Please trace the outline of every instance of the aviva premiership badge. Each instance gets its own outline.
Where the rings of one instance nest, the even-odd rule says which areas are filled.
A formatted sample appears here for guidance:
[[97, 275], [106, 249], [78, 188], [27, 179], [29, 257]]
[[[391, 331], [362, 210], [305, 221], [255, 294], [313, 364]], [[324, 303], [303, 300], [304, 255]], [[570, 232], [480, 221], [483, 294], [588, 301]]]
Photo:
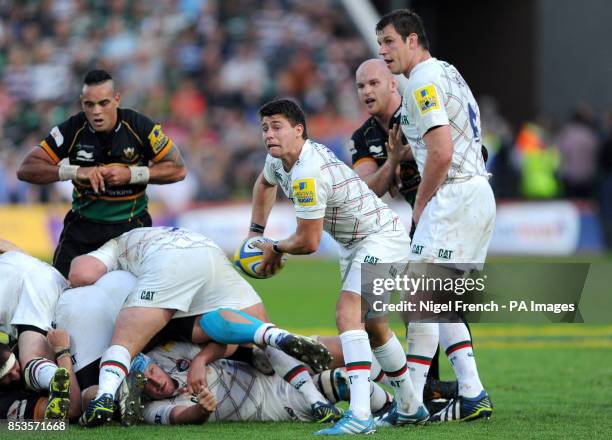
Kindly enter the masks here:
[[292, 185], [293, 192], [298, 204], [301, 206], [316, 206], [316, 195], [315, 178], [307, 178], [305, 179], [299, 179], [294, 181]]
[[435, 88], [433, 84], [431, 84], [424, 87], [417, 89], [414, 93], [415, 98], [421, 114], [424, 114], [431, 110], [435, 110], [439, 109], [439, 99]]
[[154, 153], [157, 154], [166, 146], [169, 141], [168, 137], [164, 134], [161, 128], [161, 124], [155, 124], [148, 136], [148, 139]]

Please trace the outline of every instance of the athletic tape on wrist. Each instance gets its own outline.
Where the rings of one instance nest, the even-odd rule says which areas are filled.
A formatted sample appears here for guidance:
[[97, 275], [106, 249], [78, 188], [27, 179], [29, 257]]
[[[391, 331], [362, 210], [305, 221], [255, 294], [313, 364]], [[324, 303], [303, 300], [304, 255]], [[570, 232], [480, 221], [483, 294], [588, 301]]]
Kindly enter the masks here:
[[63, 164], [59, 166], [59, 180], [62, 181], [71, 180], [75, 180], [77, 176], [77, 172], [80, 166], [76, 165], [67, 164]]
[[150, 172], [148, 167], [144, 166], [133, 166], [129, 167], [131, 175], [129, 184], [145, 184], [149, 182], [150, 176]]

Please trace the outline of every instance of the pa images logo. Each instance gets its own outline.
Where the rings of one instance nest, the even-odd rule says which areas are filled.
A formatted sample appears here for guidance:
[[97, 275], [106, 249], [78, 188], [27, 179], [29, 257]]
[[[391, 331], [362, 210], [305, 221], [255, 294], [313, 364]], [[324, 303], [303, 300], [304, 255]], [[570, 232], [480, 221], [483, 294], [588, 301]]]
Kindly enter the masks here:
[[439, 109], [439, 99], [435, 88], [433, 84], [431, 84], [424, 87], [417, 89], [414, 93], [415, 98], [421, 114], [425, 114], [431, 110], [435, 110]]

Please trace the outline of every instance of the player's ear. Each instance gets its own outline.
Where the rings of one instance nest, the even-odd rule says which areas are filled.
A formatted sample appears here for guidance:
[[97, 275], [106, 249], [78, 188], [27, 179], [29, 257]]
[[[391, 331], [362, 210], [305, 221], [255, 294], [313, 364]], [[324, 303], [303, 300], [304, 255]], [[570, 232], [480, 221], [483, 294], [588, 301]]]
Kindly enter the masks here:
[[296, 138], [302, 138], [302, 135], [304, 131], [304, 126], [301, 124], [296, 124], [295, 128]]
[[118, 92], [117, 91], [114, 97], [114, 98], [118, 105], [119, 104], [121, 100], [121, 94]]
[[394, 76], [395, 75], [391, 75], [391, 78], [389, 83], [390, 85], [390, 90], [391, 92], [395, 92], [397, 89], [397, 82]]

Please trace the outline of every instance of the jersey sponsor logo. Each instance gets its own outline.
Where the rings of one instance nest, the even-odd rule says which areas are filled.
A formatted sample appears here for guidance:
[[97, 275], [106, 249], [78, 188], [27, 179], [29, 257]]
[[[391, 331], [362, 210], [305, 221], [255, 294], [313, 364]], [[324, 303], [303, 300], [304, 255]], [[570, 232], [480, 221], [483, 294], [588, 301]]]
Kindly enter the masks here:
[[61, 132], [57, 126], [56, 126], [51, 129], [50, 133], [52, 137], [53, 137], [57, 147], [59, 147], [63, 144], [64, 140], [64, 138]]
[[168, 137], [164, 134], [161, 128], [161, 124], [156, 124], [148, 135], [148, 139], [151, 146], [155, 154], [159, 153], [167, 144], [169, 141]]
[[307, 178], [305, 179], [299, 179], [293, 182], [292, 187], [294, 195], [297, 201], [298, 205], [303, 206], [316, 206], [316, 193], [315, 178]]
[[76, 159], [80, 161], [89, 162], [93, 162], [94, 160], [94, 153], [92, 152], [88, 152], [84, 150], [78, 150], [76, 154]]
[[412, 244], [412, 253], [414, 254], [421, 255], [424, 248], [424, 246], [422, 245], [418, 245], [414, 244], [413, 246]]
[[439, 99], [433, 83], [424, 87], [417, 89], [414, 94], [416, 100], [421, 114], [425, 114], [431, 110], [435, 110], [439, 109]]
[[380, 156], [384, 154], [382, 145], [370, 145], [369, 148], [370, 153], [372, 153], [375, 157]]
[[375, 265], [381, 260], [377, 257], [366, 255], [364, 259], [364, 263], [373, 264], [371, 265]]
[[409, 125], [409, 121], [407, 115], [401, 115], [400, 121], [400, 125]]
[[453, 251], [451, 250], [444, 249], [440, 248], [438, 252], [438, 258], [449, 259], [451, 259]]
[[141, 297], [139, 297], [143, 300], [152, 301], [155, 293], [154, 291], [143, 290], [141, 293]]

